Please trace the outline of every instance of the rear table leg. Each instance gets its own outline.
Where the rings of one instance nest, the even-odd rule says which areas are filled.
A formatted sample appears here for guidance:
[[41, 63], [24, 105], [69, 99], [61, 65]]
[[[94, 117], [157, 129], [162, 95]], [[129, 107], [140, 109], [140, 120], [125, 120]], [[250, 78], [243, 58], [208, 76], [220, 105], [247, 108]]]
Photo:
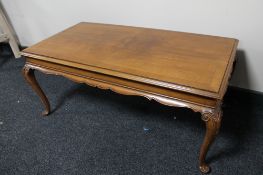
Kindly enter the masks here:
[[211, 169], [210, 169], [209, 165], [206, 164], [205, 160], [207, 153], [217, 134], [219, 130], [221, 123], [221, 111], [214, 113], [203, 113], [202, 116], [202, 120], [205, 121], [206, 125], [206, 132], [205, 137], [203, 143], [201, 147], [199, 159], [199, 168], [202, 173], [209, 173]]
[[23, 74], [28, 83], [29, 83], [35, 92], [37, 93], [45, 107], [45, 111], [41, 114], [45, 116], [49, 114], [50, 112], [50, 105], [48, 100], [46, 96], [40, 87], [35, 77], [34, 70], [35, 72], [35, 70], [25, 65], [22, 71]]

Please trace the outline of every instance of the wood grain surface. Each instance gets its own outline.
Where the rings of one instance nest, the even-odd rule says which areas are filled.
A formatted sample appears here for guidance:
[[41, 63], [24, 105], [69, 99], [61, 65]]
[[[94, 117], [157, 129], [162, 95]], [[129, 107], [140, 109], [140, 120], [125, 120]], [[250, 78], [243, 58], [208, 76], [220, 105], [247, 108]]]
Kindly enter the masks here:
[[151, 80], [156, 80], [161, 86], [168, 83], [191, 89], [206, 91], [214, 96], [219, 93], [232, 53], [235, 52], [237, 40], [229, 38], [211, 36], [171, 31], [142, 28], [113, 25], [86, 23], [80, 23], [27, 49], [23, 51], [24, 55], [29, 56], [35, 55], [40, 56], [45, 60], [54, 59], [61, 64], [74, 66], [74, 63], [83, 65], [84, 69], [90, 69], [90, 66], [96, 69], [100, 72], [107, 70], [120, 76], [125, 75], [131, 75], [140, 77]]

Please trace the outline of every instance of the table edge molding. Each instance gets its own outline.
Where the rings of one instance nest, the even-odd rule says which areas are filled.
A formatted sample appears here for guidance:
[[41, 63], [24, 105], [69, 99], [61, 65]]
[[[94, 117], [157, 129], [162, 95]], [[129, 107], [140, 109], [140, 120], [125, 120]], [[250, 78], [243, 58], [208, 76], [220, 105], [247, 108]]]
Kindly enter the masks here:
[[113, 76], [130, 80], [140, 82], [157, 86], [171, 89], [189, 93], [196, 95], [199, 95], [204, 96], [210, 98], [214, 98], [219, 99], [220, 95], [216, 92], [209, 91], [191, 87], [163, 81], [145, 77], [141, 77], [139, 76], [126, 73], [120, 72], [114, 70], [93, 66], [89, 65], [85, 65], [73, 62], [46, 56], [42, 55], [38, 55], [31, 53], [25, 52], [21, 52], [21, 54], [25, 57], [26, 57], [39, 60], [46, 61], [63, 65], [68, 66], [75, 68], [79, 68], [85, 70], [101, 73]]
[[139, 96], [145, 97], [145, 98], [149, 100], [153, 100], [164, 105], [175, 107], [179, 107], [191, 109], [192, 111], [202, 113], [200, 114], [210, 113], [214, 113], [214, 111], [218, 108], [209, 107], [201, 104], [197, 104], [190, 102], [173, 98], [165, 96], [160, 95], [162, 94], [157, 94], [133, 88], [120, 85], [106, 82], [102, 80], [95, 79], [89, 78], [74, 74], [71, 74], [63, 71], [51, 69], [30, 63], [26, 62], [26, 63], [23, 69], [26, 70], [32, 69], [37, 70], [46, 74], [49, 74], [62, 76], [73, 81], [77, 83], [84, 83], [90, 86], [95, 87], [106, 90], [110, 90], [116, 93], [124, 95]]
[[219, 99], [221, 99], [222, 100], [227, 90], [229, 82], [232, 76], [233, 70], [234, 72], [234, 67], [233, 65], [236, 59], [236, 52], [238, 44], [238, 40], [235, 40], [235, 42], [231, 53], [229, 62], [224, 75], [222, 83], [219, 90]]

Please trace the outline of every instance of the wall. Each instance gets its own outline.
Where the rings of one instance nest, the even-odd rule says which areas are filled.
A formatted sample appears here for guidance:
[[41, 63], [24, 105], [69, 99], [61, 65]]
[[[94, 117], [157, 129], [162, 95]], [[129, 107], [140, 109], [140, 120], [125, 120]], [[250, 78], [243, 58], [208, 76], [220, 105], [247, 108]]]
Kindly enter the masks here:
[[238, 56], [240, 58], [234, 75], [231, 84], [241, 87], [263, 92], [263, 9], [263, 0], [197, 0], [132, 0], [128, 1], [120, 0], [76, 0], [72, 1], [66, 0], [28, 0], [24, 1], [18, 0], [2, 0], [2, 3], [6, 10], [18, 36], [22, 45], [29, 46], [68, 27], [81, 21], [97, 22], [127, 25], [148, 27], [173, 30], [224, 36], [240, 39]]

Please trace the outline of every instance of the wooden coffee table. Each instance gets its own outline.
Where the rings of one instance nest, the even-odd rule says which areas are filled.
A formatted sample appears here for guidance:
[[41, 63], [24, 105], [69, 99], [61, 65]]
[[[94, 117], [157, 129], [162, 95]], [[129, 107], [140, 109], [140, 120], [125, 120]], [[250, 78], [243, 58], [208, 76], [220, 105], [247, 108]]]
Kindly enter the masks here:
[[235, 39], [171, 31], [132, 27], [90, 23], [80, 23], [33, 46], [23, 50], [22, 55], [26, 57], [26, 63], [23, 69], [23, 74], [28, 82], [40, 97], [45, 107], [44, 115], [50, 114], [50, 105], [47, 98], [35, 79], [34, 70], [38, 70], [45, 73], [50, 74], [60, 75], [80, 83], [85, 83], [89, 85], [103, 89], [109, 89], [115, 92], [126, 95], [136, 95], [145, 97], [150, 100], [155, 100], [165, 105], [189, 108], [196, 112], [201, 112], [201, 119], [206, 123], [206, 134], [200, 151], [199, 162], [199, 167], [201, 172], [206, 173], [210, 172], [210, 167], [205, 163], [205, 158], [209, 148], [219, 130], [222, 116], [221, 104], [226, 91], [233, 67], [238, 41]]

